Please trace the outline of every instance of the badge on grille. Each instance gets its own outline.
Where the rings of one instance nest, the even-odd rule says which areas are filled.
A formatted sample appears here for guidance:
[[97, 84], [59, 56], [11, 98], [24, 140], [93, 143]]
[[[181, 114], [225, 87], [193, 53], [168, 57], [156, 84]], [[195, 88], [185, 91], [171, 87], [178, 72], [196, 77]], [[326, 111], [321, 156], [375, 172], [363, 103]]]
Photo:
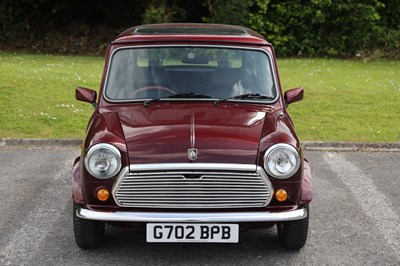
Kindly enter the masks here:
[[193, 161], [197, 159], [198, 150], [194, 148], [190, 148], [192, 149], [188, 149], [188, 158]]

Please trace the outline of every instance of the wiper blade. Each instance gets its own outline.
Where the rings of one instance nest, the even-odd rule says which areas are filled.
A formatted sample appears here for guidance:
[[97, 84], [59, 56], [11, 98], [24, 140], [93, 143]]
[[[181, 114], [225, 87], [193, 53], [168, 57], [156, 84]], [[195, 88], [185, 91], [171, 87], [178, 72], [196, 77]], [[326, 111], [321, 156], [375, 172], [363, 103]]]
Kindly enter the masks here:
[[169, 96], [168, 98], [211, 98], [211, 96], [206, 94], [202, 94], [191, 92], [189, 93], [180, 93]]
[[144, 106], [148, 107], [150, 103], [158, 101], [163, 99], [174, 98], [211, 98], [211, 96], [206, 94], [200, 94], [192, 92], [188, 93], [179, 93], [163, 97], [152, 99], [144, 102]]
[[232, 99], [244, 99], [242, 100], [249, 99], [264, 99], [273, 100], [274, 98], [275, 97], [260, 94], [258, 93], [245, 93], [247, 94], [242, 94], [229, 97], [215, 101], [214, 104], [216, 107], [218, 104], [218, 103], [226, 101]]

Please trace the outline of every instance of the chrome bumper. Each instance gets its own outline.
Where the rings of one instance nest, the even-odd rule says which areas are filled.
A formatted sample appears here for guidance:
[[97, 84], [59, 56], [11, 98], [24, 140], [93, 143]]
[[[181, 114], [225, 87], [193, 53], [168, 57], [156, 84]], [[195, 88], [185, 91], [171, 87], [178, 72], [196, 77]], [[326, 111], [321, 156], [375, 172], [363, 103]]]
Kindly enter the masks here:
[[180, 213], [172, 212], [109, 212], [95, 211], [82, 208], [78, 208], [76, 211], [77, 216], [83, 219], [113, 222], [161, 222], [166, 223], [170, 222], [183, 223], [219, 223], [226, 222], [230, 223], [253, 222], [281, 222], [299, 220], [307, 217], [308, 214], [306, 209], [304, 208], [296, 210], [283, 212], [207, 212], [203, 213], [197, 212], [184, 212]]

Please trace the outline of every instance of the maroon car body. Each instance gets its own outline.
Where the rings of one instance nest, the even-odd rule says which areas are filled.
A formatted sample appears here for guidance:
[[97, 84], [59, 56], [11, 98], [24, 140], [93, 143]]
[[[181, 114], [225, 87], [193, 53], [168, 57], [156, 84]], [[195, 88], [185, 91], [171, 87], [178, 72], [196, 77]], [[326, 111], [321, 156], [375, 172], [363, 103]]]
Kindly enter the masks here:
[[[237, 242], [237, 235], [230, 239], [232, 233], [238, 235], [238, 228], [277, 225], [279, 238], [284, 247], [295, 249], [303, 247], [307, 238], [309, 207], [312, 197], [311, 173], [308, 162], [304, 158], [300, 142], [294, 130], [293, 122], [286, 110], [287, 105], [303, 99], [303, 89], [298, 88], [282, 93], [273, 47], [262, 36], [249, 29], [236, 26], [205, 24], [155, 24], [131, 28], [119, 35], [109, 46], [99, 93], [85, 88], [76, 88], [76, 100], [92, 103], [96, 108], [89, 121], [81, 155], [75, 160], [72, 181], [74, 209], [74, 225], [77, 244], [82, 248], [92, 248], [101, 244], [105, 223], [121, 226], [146, 226], [147, 231], [153, 230], [154, 236], [147, 236], [149, 242]], [[247, 91], [245, 78], [239, 78], [246, 65], [254, 67], [248, 72], [252, 81], [259, 81], [260, 91]], [[215, 236], [191, 235], [191, 230], [214, 230]], [[231, 92], [222, 94], [223, 86], [213, 82], [221, 77], [226, 81]], [[147, 84], [149, 77], [159, 80], [157, 84]], [[253, 61], [246, 63], [246, 55]], [[133, 88], [137, 82], [144, 83]]]

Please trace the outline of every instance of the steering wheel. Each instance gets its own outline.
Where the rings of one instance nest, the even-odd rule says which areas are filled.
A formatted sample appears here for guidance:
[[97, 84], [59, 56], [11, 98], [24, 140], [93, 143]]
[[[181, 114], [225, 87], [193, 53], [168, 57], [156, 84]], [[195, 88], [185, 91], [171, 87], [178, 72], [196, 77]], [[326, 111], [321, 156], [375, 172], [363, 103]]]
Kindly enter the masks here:
[[148, 86], [142, 87], [134, 91], [131, 95], [131, 97], [135, 97], [138, 94], [145, 91], [152, 90], [156, 90], [160, 92], [167, 92], [171, 94], [171, 95], [176, 94], [176, 91], [172, 89], [165, 87], [157, 85], [151, 85], [153, 86]]

